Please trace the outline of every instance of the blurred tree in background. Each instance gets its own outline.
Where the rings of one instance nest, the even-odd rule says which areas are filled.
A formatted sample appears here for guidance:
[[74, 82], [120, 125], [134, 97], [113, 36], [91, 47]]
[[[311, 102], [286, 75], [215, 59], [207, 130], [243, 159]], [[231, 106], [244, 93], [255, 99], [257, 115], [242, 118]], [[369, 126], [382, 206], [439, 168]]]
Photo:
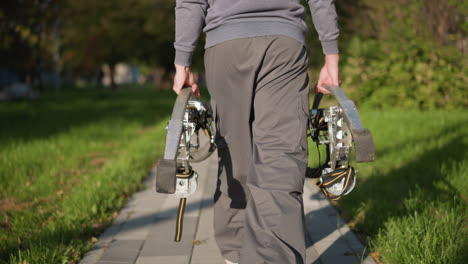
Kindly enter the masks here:
[[344, 57], [342, 71], [343, 86], [352, 93], [352, 97], [359, 103], [382, 109], [394, 107], [424, 109], [443, 108], [448, 109], [468, 106], [466, 55], [468, 51], [468, 22], [466, 18], [468, 4], [467, 0], [426, 0], [422, 1], [406, 0], [343, 0], [338, 2], [342, 31], [341, 45]]
[[161, 67], [168, 73], [172, 70], [174, 53], [172, 44], [174, 37], [174, 3], [170, 1], [158, 0], [132, 0], [98, 1], [89, 0], [75, 1], [69, 0], [64, 13], [63, 42], [64, 61], [71, 70], [88, 73], [97, 72], [102, 64], [106, 63], [110, 65], [111, 72], [118, 62], [129, 62]]
[[[341, 0], [336, 2], [340, 20], [341, 33], [340, 42], [343, 86], [358, 104], [380, 109], [397, 106], [403, 108], [427, 109], [440, 108], [460, 108], [468, 106], [468, 99], [465, 91], [467, 80], [466, 56], [468, 48], [468, 23], [466, 19], [468, 4], [466, 0]], [[175, 1], [159, 0], [116, 0], [112, 1], [74, 0], [3, 0], [0, 4], [0, 70], [5, 69], [17, 73], [21, 80], [40, 86], [40, 71], [51, 71], [55, 73], [59, 84], [61, 76], [71, 76], [72, 80], [78, 78], [89, 80], [95, 79], [103, 64], [110, 65], [111, 73], [117, 63], [124, 62], [137, 65], [142, 69], [159, 68], [168, 82], [173, 71], [174, 11]], [[317, 37], [309, 15], [307, 19], [310, 29], [307, 36], [311, 68], [319, 68], [324, 61]], [[194, 57], [194, 69], [203, 71], [203, 36]]]
[[55, 0], [39, 1], [27, 0], [23, 1], [9, 0], [1, 0], [0, 5], [0, 67], [17, 73], [22, 81], [27, 81], [34, 85], [40, 85], [38, 78], [39, 72], [44, 68], [51, 67], [55, 58], [53, 52], [59, 48], [56, 44], [54, 47], [54, 32], [56, 29], [56, 23], [60, 12], [59, 1]]
[[17, 73], [22, 81], [33, 83], [38, 71], [46, 70], [69, 73], [87, 79], [92, 79], [104, 63], [109, 64], [112, 71], [117, 62], [126, 62], [155, 67], [161, 67], [168, 74], [173, 69], [174, 9], [175, 2], [160, 0], [126, 0], [102, 1], [82, 0], [78, 1], [66, 0], [26, 0], [22, 1], [10, 0], [1, 1], [0, 22], [1, 45], [0, 50], [0, 67]]

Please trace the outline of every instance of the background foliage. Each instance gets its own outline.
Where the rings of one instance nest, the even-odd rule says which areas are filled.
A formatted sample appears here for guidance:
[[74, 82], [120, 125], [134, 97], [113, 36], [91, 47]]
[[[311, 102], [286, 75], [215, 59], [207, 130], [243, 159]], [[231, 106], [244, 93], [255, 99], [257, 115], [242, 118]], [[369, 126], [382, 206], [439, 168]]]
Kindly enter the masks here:
[[396, 107], [407, 109], [420, 109], [424, 110], [438, 108], [447, 109], [467, 107], [468, 102], [466, 56], [468, 49], [468, 42], [467, 38], [468, 26], [465, 16], [468, 10], [468, 2], [459, 0], [429, 0], [425, 1], [403, 0], [384, 0], [380, 1], [360, 0], [358, 1], [338, 1], [341, 17], [342, 37], [340, 41], [343, 53], [342, 74], [343, 85], [357, 102], [373, 108], [384, 109]]
[[[343, 86], [359, 104], [373, 108], [384, 109], [395, 106], [406, 109], [441, 109], [464, 108], [468, 103], [468, 96], [466, 92], [467, 75], [468, 25], [466, 14], [468, 10], [468, 0], [342, 0], [336, 2], [340, 20], [341, 35], [340, 39], [342, 78]], [[0, 67], [19, 73], [23, 81], [39, 82], [36, 72], [49, 69], [82, 78], [92, 78], [104, 63], [112, 66], [119, 62], [138, 64], [143, 69], [150, 67], [162, 68], [166, 79], [170, 79], [173, 69], [174, 9], [175, 1], [155, 0], [76, 1], [36, 0], [5, 0], [0, 3]], [[309, 15], [307, 21], [311, 29], [307, 37], [310, 56], [310, 67], [316, 71], [323, 62], [319, 43]], [[193, 69], [203, 72], [203, 36], [195, 55]], [[314, 82], [317, 73], [311, 76]]]

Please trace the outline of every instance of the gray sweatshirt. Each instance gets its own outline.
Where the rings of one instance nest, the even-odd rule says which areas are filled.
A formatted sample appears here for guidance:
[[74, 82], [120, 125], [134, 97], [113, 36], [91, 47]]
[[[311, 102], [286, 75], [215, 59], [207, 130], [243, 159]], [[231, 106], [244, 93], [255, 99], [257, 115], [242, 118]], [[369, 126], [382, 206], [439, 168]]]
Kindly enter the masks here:
[[[305, 20], [306, 13], [304, 7], [300, 4], [300, 0], [176, 0], [175, 14], [176, 18], [176, 33], [174, 46], [176, 51], [175, 64], [187, 66], [191, 66], [191, 59], [202, 31], [206, 33], [206, 48], [228, 40], [249, 37], [272, 35], [285, 35], [293, 38], [305, 44], [305, 35], [308, 29]], [[339, 34], [334, 0], [307, 0], [310, 8], [314, 25], [318, 33], [324, 54], [334, 54], [338, 53], [337, 39]]]

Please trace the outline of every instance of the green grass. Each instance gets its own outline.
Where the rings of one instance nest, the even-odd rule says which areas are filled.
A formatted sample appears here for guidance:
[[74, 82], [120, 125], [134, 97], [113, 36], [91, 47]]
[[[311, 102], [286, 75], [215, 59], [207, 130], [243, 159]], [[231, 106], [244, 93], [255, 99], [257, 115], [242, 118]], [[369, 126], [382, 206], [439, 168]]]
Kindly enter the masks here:
[[[170, 113], [175, 96], [172, 91], [157, 91], [136, 89], [111, 93], [98, 93], [88, 90], [45, 94], [40, 99], [30, 102], [13, 102], [0, 104], [1, 123], [0, 140], [0, 263], [76, 263], [92, 245], [94, 238], [108, 225], [129, 196], [141, 186], [141, 180], [162, 153], [164, 142], [164, 127]], [[358, 181], [356, 189], [337, 204], [343, 215], [354, 229], [358, 231], [384, 263], [468, 263], [467, 245], [468, 156], [467, 152], [468, 111], [405, 112], [401, 111], [374, 112], [362, 110], [364, 125], [373, 132], [377, 150], [377, 160], [372, 163], [356, 164]], [[310, 159], [315, 160], [317, 156], [312, 153]]]
[[[358, 180], [354, 191], [336, 204], [345, 218], [379, 256], [383, 263], [468, 263], [468, 229], [467, 225], [468, 177], [468, 111], [435, 111], [427, 112], [395, 111], [378, 112], [362, 111], [363, 124], [372, 131], [376, 147], [376, 161], [372, 163], [354, 164], [358, 172]], [[310, 159], [317, 157], [312, 153]]]
[[165, 134], [164, 127], [169, 116], [175, 95], [172, 91], [155, 91], [138, 89], [131, 91], [97, 93], [89, 90], [45, 94], [33, 102], [12, 102], [0, 104], [0, 117], [2, 124], [0, 135], [0, 249], [0, 263], [76, 263], [91, 246], [94, 239], [109, 224], [129, 195], [140, 187], [142, 179], [163, 151]]

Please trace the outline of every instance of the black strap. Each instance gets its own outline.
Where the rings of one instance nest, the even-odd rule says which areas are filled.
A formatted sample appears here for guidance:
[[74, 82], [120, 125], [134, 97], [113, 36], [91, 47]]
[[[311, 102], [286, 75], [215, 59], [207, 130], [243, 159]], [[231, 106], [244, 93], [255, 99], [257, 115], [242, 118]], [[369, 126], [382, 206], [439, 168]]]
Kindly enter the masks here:
[[179, 171], [176, 175], [177, 178], [189, 178], [193, 176], [194, 172], [191, 168], [189, 172], [181, 171]]
[[[317, 184], [321, 190], [326, 196], [332, 200], [338, 200], [342, 197], [349, 191], [352, 186], [351, 182], [355, 175], [355, 171], [353, 167], [349, 166], [346, 168], [341, 168], [329, 173], [322, 176], [322, 181], [317, 183]], [[342, 180], [345, 177], [345, 183], [342, 191], [340, 195], [335, 195], [330, 193], [325, 189], [331, 186], [335, 183]]]
[[318, 109], [318, 107], [323, 96], [323, 94], [321, 93], [317, 93], [319, 94], [315, 94], [314, 100], [313, 102], [312, 109]]

